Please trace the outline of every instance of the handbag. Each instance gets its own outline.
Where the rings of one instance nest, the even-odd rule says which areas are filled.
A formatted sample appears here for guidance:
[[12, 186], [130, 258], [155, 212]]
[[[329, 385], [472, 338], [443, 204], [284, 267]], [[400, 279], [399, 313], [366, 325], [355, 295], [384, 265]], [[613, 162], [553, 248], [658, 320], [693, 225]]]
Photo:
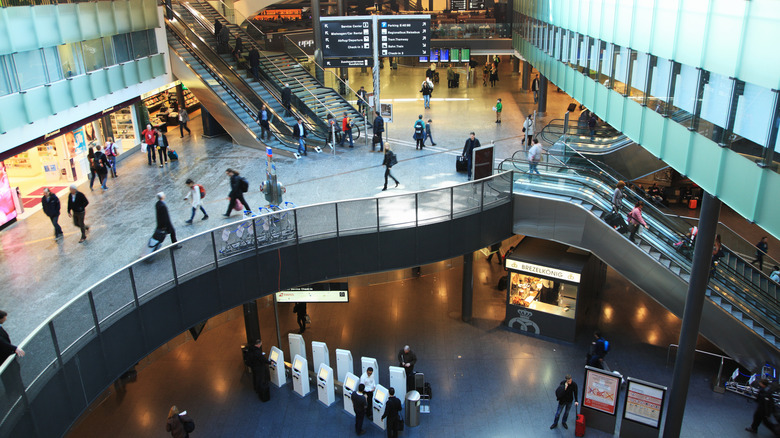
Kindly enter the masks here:
[[399, 419], [397, 423], [397, 430], [399, 431], [403, 431], [404, 429], [404, 419], [399, 417]]
[[311, 319], [309, 315], [307, 314], [306, 313], [304, 320], [305, 318], [305, 323], [307, 324], [311, 324]]
[[244, 210], [244, 207], [240, 200], [236, 200], [234, 207], [234, 210], [239, 212]]
[[166, 234], [165, 230], [161, 229], [156, 229], [153, 234], [153, 236], [149, 239], [148, 246], [150, 248], [155, 248], [159, 246], [161, 242], [165, 239]]

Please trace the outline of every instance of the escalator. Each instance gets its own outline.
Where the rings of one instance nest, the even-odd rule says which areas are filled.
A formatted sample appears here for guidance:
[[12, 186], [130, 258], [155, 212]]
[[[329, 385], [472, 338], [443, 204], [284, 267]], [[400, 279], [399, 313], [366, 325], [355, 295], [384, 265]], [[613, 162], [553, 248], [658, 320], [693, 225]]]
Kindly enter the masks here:
[[[650, 228], [641, 230], [635, 238], [639, 243], [633, 243], [604, 222], [602, 217], [611, 210], [611, 195], [617, 180], [591, 163], [590, 167], [555, 164], [540, 164], [541, 176], [529, 175], [527, 161], [516, 156], [501, 163], [498, 170], [514, 170], [515, 219], [514, 233], [552, 240], [589, 250], [673, 313], [682, 317], [692, 262], [691, 253], [681, 253], [674, 246], [688, 230], [689, 224], [679, 219], [671, 218], [651, 205], [646, 204], [643, 215]], [[741, 364], [751, 369], [757, 369], [766, 363], [780, 363], [780, 305], [775, 284], [738, 254], [724, 245], [725, 256], [717, 266], [710, 280], [700, 328], [700, 333]], [[627, 213], [640, 196], [627, 190], [622, 212]]]

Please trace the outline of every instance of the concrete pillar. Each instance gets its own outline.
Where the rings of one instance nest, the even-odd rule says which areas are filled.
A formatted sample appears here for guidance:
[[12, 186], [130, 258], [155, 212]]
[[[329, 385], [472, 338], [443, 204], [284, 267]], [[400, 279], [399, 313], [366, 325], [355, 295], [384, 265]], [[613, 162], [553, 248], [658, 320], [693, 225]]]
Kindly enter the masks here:
[[463, 256], [464, 261], [463, 270], [462, 295], [462, 319], [464, 322], [468, 322], [472, 319], [473, 309], [473, 253], [468, 253]]
[[257, 304], [256, 299], [247, 303], [243, 304], [243, 311], [246, 335], [247, 345], [254, 345], [256, 339], [261, 339]]
[[514, 56], [510, 59], [512, 59], [512, 74], [513, 76], [519, 74], [520, 63], [520, 59]]
[[[312, 23], [315, 47], [314, 58], [316, 63], [321, 66], [324, 64], [322, 50], [322, 41], [320, 29], [320, 0], [311, 0], [312, 16]], [[315, 68], [315, 77], [320, 83], [324, 83], [324, 71], [320, 68]]]
[[526, 91], [530, 90], [532, 66], [528, 61], [524, 61], [522, 67], [521, 86], [522, 90]]
[[715, 197], [705, 192], [703, 197], [692, 267], [684, 311], [681, 330], [672, 383], [669, 395], [669, 402], [663, 437], [668, 438], [675, 438], [680, 436], [681, 429], [691, 374], [694, 363], [696, 345], [711, 263], [713, 245], [716, 233], [721, 201]]
[[548, 81], [546, 77], [542, 75], [539, 75], [538, 110], [537, 108], [538, 113], [544, 114], [546, 111], [547, 101], [547, 97]]

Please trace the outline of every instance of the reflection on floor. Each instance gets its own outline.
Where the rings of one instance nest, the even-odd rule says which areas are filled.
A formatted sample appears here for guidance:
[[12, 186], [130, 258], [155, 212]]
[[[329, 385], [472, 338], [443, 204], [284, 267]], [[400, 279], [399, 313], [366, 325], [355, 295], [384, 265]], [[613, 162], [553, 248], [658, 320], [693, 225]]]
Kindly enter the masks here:
[[[420, 427], [406, 429], [402, 436], [433, 437], [508, 437], [571, 436], [572, 430], [549, 430], [555, 407], [554, 389], [566, 373], [572, 373], [582, 388], [583, 367], [591, 330], [580, 332], [574, 345], [511, 333], [500, 326], [507, 295], [494, 287], [504, 271], [495, 261], [488, 265], [483, 254], [475, 253], [475, 297], [473, 322], [460, 322], [462, 261], [457, 259], [423, 267], [421, 277], [414, 277], [409, 269], [351, 278], [349, 304], [309, 304], [312, 325], [304, 333], [309, 354], [311, 341], [326, 341], [335, 365], [335, 348], [351, 349], [357, 367], [361, 355], [378, 359], [381, 385], [388, 384], [387, 366], [396, 365], [396, 353], [406, 343], [418, 354], [417, 368], [432, 385], [434, 394], [430, 414], [422, 414]], [[316, 391], [301, 400], [288, 386], [272, 389], [270, 403], [260, 403], [242, 364], [239, 346], [246, 341], [240, 308], [210, 320], [197, 342], [185, 342], [184, 335], [154, 354], [154, 361], [144, 361], [137, 382], [128, 384], [122, 393], [113, 388], [71, 432], [69, 438], [103, 437], [109, 429], [112, 437], [165, 437], [164, 421], [171, 403], [188, 410], [198, 425], [194, 436], [223, 437], [339, 437], [352, 435], [354, 420], [343, 412], [341, 399], [328, 409], [317, 402]], [[610, 366], [626, 375], [665, 385], [671, 382], [672, 366], [666, 363], [667, 346], [676, 343], [681, 321], [610, 269], [602, 299], [599, 326], [611, 343]], [[698, 356], [691, 386], [683, 429], [684, 437], [740, 436], [751, 418], [754, 404], [736, 394], [714, 394], [709, 386], [718, 364]], [[276, 343], [273, 306], [270, 299], [259, 300], [261, 329], [266, 350]], [[298, 332], [291, 304], [279, 304], [282, 349], [288, 354], [287, 333]], [[384, 432], [368, 424], [369, 436], [384, 436]], [[714, 351], [709, 343], [700, 339], [699, 348]], [[587, 437], [609, 436], [590, 429]], [[771, 436], [765, 428], [758, 436]]]

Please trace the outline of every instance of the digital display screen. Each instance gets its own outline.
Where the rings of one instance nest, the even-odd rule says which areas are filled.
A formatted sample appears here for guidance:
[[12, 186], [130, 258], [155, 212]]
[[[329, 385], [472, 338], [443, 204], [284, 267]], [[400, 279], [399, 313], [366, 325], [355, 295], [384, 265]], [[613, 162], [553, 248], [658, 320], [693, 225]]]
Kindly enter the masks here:
[[270, 360], [276, 362], [278, 361], [278, 357], [279, 355], [277, 351], [273, 350], [272, 350], [270, 354]]
[[355, 387], [356, 381], [355, 377], [351, 376], [347, 376], [345, 381], [344, 386], [350, 389], [354, 389]]
[[433, 49], [431, 50], [430, 61], [433, 62], [437, 62], [439, 61], [440, 51], [439, 49]]
[[429, 62], [429, 58], [426, 56], [423, 56], [419, 57], [419, 62], [424, 63], [425, 63]]
[[4, 225], [17, 217], [17, 213], [15, 207], [13, 199], [13, 194], [5, 167], [5, 164], [0, 162], [0, 226]]
[[324, 380], [326, 380], [329, 374], [328, 370], [326, 368], [322, 367], [320, 370], [319, 375], [320, 378]]
[[470, 57], [470, 50], [469, 48], [465, 48], [461, 50], [460, 58], [461, 62], [468, 62]]
[[384, 403], [387, 397], [387, 395], [385, 392], [381, 391], [376, 391], [374, 398], [375, 401], [379, 403]]
[[296, 359], [294, 363], [294, 368], [298, 370], [302, 370], [302, 362], [300, 359]]
[[450, 60], [450, 50], [448, 49], [441, 49], [440, 54], [440, 58], [442, 62], [449, 62]]
[[456, 62], [460, 61], [460, 49], [449, 49], [452, 62]]

